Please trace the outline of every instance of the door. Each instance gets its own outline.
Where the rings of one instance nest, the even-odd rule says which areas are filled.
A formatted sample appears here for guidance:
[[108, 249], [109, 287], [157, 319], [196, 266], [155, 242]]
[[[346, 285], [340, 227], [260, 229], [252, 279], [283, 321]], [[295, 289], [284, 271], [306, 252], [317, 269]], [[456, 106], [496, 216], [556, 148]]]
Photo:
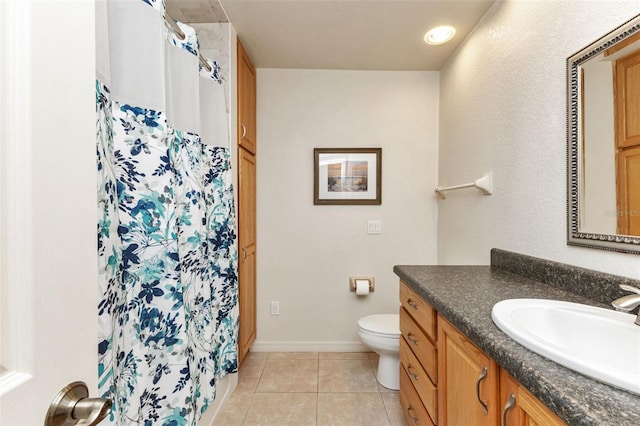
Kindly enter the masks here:
[[438, 376], [438, 403], [439, 425], [474, 425], [478, 426], [485, 425], [489, 426], [497, 424], [499, 411], [499, 397], [498, 390], [499, 382], [498, 367], [496, 363], [470, 341], [453, 326], [443, 318], [438, 316], [438, 365], [440, 369]]
[[74, 381], [80, 380], [88, 383], [90, 396], [97, 396], [97, 299], [96, 211], [94, 0], [57, 1], [3, 0], [0, 5], [0, 261], [1, 330], [0, 335], [0, 425], [28, 425], [43, 424], [49, 404], [61, 388]]
[[239, 227], [238, 238], [240, 250], [239, 257], [239, 335], [238, 349], [239, 365], [243, 361], [256, 337], [256, 157], [244, 149], [239, 147], [239, 158], [238, 162], [239, 174], [238, 184], [239, 214]]
[[246, 149], [252, 154], [256, 154], [256, 73], [253, 65], [249, 57], [245, 51], [239, 39], [237, 40], [238, 62], [238, 132], [239, 138], [238, 142], [240, 146]]
[[541, 402], [504, 370], [500, 370], [500, 390], [502, 411], [501, 416], [501, 425], [548, 426], [563, 426], [565, 423], [552, 412]]
[[617, 222], [618, 224], [617, 233], [624, 235], [640, 236], [640, 145], [620, 150], [617, 152], [617, 179], [618, 207]]

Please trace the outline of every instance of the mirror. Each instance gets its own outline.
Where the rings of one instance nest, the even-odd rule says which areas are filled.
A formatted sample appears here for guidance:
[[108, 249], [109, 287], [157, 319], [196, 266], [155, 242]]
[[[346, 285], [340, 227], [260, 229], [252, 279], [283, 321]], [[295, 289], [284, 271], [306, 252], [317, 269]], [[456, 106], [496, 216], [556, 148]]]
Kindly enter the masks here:
[[567, 124], [568, 150], [568, 244], [624, 252], [640, 254], [640, 14], [567, 59], [568, 93], [568, 120]]

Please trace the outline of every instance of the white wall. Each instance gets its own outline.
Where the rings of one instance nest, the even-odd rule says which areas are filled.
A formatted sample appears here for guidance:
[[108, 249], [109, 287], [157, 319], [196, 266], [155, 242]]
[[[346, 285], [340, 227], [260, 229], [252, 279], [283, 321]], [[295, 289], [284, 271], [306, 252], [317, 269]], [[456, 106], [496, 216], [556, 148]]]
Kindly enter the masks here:
[[463, 190], [440, 202], [438, 214], [438, 261], [443, 264], [489, 264], [489, 249], [494, 247], [640, 279], [639, 256], [566, 246], [566, 58], [640, 12], [640, 1], [509, 1], [496, 3], [441, 71], [439, 179], [451, 183], [471, 181], [491, 169], [494, 174], [494, 196], [485, 196]]
[[[376, 313], [396, 313], [398, 308], [398, 279], [391, 270], [395, 264], [428, 264], [436, 261], [436, 202], [432, 194], [437, 177], [438, 101], [438, 72], [385, 72], [271, 69], [257, 69], [257, 130], [258, 134], [257, 265], [257, 338], [252, 350], [361, 350], [355, 324], [359, 317]], [[382, 147], [382, 206], [313, 206], [313, 147]], [[376, 292], [359, 300], [349, 289], [349, 275], [373, 275], [376, 280]], [[382, 235], [367, 235], [367, 220], [382, 220]], [[280, 301], [280, 316], [270, 316], [269, 301]]]

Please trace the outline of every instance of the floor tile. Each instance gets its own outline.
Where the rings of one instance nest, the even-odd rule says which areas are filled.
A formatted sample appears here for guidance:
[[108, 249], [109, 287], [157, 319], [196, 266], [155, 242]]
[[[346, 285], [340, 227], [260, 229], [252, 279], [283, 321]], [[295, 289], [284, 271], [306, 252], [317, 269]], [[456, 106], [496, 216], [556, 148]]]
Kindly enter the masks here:
[[290, 425], [300, 426], [309, 425], [316, 425], [317, 399], [317, 393], [256, 393], [245, 419], [244, 425], [275, 425], [279, 426]]
[[214, 425], [227, 426], [239, 426], [243, 425], [244, 419], [251, 405], [254, 394], [252, 393], [240, 393], [234, 392], [230, 399], [226, 402], [220, 413], [215, 417]]
[[318, 352], [274, 352], [269, 354], [269, 360], [276, 359], [315, 359], [317, 360], [319, 356]]
[[391, 426], [406, 426], [406, 421], [404, 417], [404, 413], [399, 399], [399, 392], [383, 392], [381, 394], [384, 404], [389, 420]]
[[379, 355], [370, 352], [352, 353], [305, 353], [295, 352], [279, 353], [251, 352], [240, 368], [236, 390], [215, 420], [214, 425], [227, 426], [256, 425], [292, 425], [373, 426], [377, 425], [406, 426], [399, 400], [399, 392], [387, 389], [377, 383], [375, 375]]
[[319, 360], [318, 389], [319, 392], [378, 392], [379, 390], [375, 376], [369, 360]]
[[328, 359], [365, 359], [363, 360], [369, 359], [369, 352], [328, 352], [324, 353], [319, 353], [319, 360]]
[[235, 393], [245, 393], [249, 392], [251, 393], [255, 392], [267, 361], [266, 359], [254, 358], [247, 358], [243, 363], [239, 369], [238, 378], [238, 385], [236, 388]]
[[317, 425], [346, 426], [386, 426], [390, 425], [381, 395], [381, 393], [318, 393], [318, 414]]
[[318, 360], [280, 359], [269, 359], [266, 364], [259, 383], [256, 392], [317, 392], [318, 388]]
[[246, 360], [253, 359], [268, 359], [270, 354], [269, 352], [249, 352], [246, 357]]

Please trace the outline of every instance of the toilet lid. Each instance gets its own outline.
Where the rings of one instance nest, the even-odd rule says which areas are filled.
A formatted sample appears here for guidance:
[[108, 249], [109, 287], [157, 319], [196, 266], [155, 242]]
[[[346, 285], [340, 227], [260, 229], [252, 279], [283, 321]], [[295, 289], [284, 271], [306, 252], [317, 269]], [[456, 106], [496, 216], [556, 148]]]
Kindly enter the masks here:
[[391, 335], [396, 336], [400, 336], [399, 321], [399, 314], [378, 314], [364, 317], [358, 320], [358, 326], [363, 330], [375, 333]]

